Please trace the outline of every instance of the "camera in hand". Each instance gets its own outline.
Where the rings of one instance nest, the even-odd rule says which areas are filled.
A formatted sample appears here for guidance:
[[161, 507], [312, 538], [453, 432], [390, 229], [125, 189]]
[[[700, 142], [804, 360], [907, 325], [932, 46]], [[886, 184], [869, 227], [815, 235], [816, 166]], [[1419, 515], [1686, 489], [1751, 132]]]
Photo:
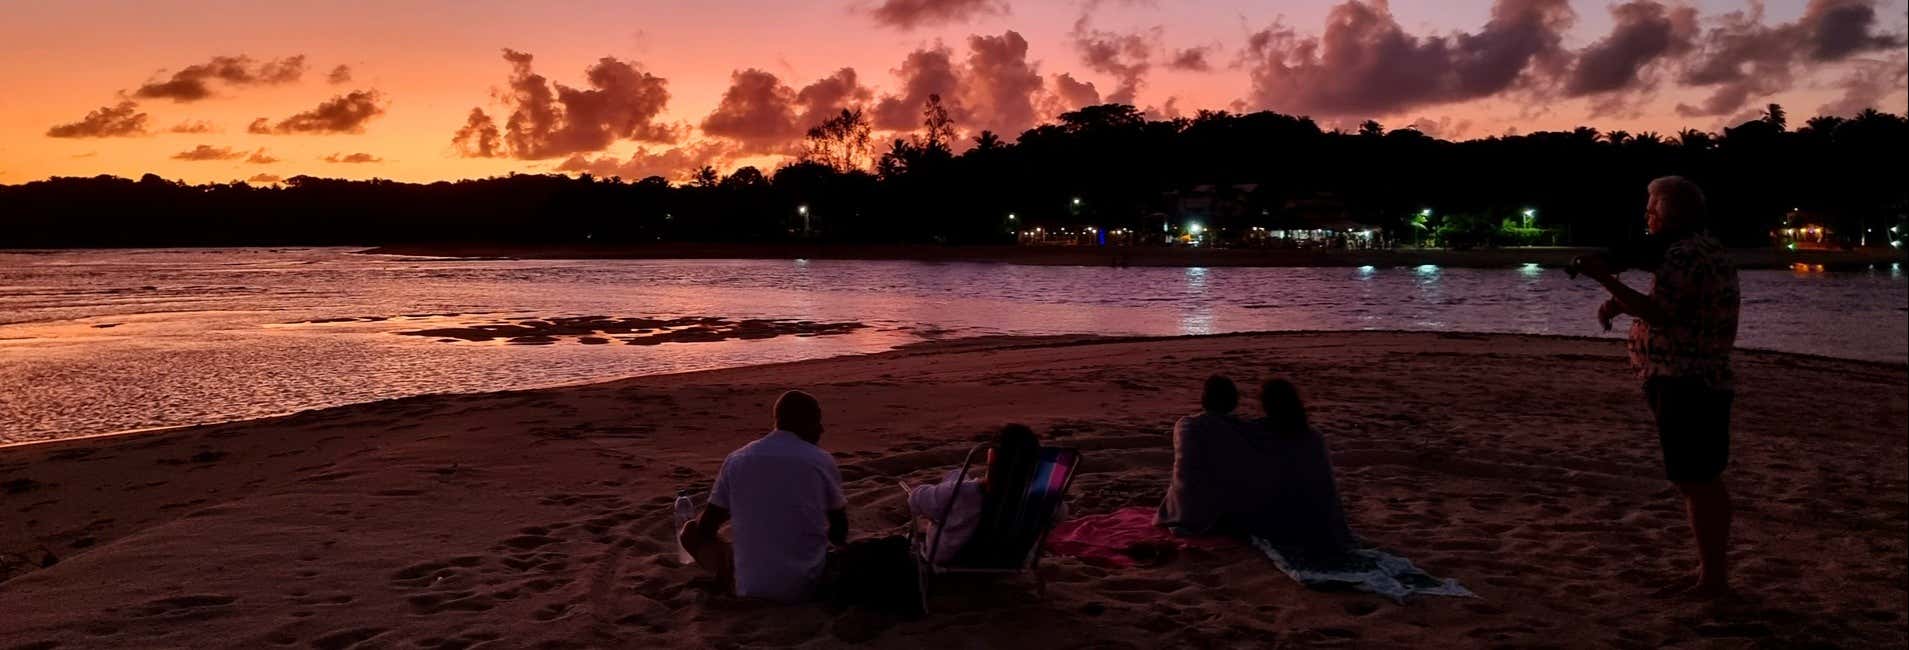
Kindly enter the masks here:
[[1632, 241], [1598, 252], [1576, 257], [1564, 268], [1570, 278], [1576, 278], [1581, 272], [1582, 266], [1588, 258], [1597, 258], [1602, 259], [1610, 272], [1615, 274], [1634, 269], [1638, 270], [1653, 271], [1662, 260], [1670, 242], [1657, 235], [1646, 235], [1641, 239]]

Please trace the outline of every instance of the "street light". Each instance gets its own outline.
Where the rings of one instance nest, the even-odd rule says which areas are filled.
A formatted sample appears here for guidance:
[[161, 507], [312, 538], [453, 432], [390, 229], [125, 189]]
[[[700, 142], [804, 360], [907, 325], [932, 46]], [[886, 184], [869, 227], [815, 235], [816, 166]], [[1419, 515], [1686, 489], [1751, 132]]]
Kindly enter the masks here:
[[808, 205], [804, 204], [798, 206], [797, 211], [804, 221], [803, 233], [804, 237], [808, 237], [811, 233], [809, 214], [809, 210]]
[[1077, 206], [1081, 204], [1081, 200], [1078, 196], [1071, 199], [1072, 205]]
[[1017, 219], [1017, 215], [1013, 213], [1009, 213], [1007, 217], [1009, 221], [1013, 221]]

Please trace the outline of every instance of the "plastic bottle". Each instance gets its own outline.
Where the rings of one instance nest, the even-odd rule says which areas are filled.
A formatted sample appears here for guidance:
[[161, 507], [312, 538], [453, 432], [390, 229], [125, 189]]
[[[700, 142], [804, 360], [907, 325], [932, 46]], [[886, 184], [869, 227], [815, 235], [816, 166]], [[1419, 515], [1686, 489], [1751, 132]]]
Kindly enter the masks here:
[[686, 492], [679, 490], [674, 504], [673, 527], [678, 553], [678, 560], [685, 564], [693, 563], [693, 557], [682, 545], [680, 535], [685, 524], [694, 517], [694, 504]]

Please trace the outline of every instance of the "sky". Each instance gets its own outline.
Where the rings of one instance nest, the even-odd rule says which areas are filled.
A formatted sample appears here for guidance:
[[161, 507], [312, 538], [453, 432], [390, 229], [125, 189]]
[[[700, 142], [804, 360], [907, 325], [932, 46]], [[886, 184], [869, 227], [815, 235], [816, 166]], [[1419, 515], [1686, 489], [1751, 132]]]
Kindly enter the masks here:
[[1367, 118], [1453, 140], [1590, 125], [1606, 131], [1716, 130], [1749, 119], [1771, 102], [1784, 104], [1796, 125], [1816, 114], [1851, 114], [1865, 107], [1908, 113], [1904, 0], [1042, 0], [605, 1], [343, 0], [315, 5], [224, 1], [0, 0], [0, 165], [0, 184], [63, 176], [156, 174], [190, 182], [271, 182], [297, 175], [423, 181], [551, 172], [681, 179], [699, 167], [776, 166], [799, 152], [806, 128], [847, 106], [866, 110], [883, 140], [916, 129], [925, 97], [939, 94], [964, 138], [989, 129], [1007, 139], [1083, 104], [1129, 102], [1157, 119], [1194, 116], [1199, 110], [1274, 111], [1312, 117], [1326, 128], [1353, 128]]

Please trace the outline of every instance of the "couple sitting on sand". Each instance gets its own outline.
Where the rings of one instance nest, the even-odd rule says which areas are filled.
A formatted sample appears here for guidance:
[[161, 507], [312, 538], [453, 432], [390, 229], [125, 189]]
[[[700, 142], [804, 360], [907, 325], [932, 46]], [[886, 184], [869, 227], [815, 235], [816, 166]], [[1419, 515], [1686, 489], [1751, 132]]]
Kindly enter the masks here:
[[[840, 474], [833, 457], [819, 446], [823, 427], [819, 402], [807, 393], [789, 390], [778, 399], [774, 408], [775, 426], [773, 431], [730, 454], [722, 464], [703, 513], [678, 530], [678, 540], [697, 564], [713, 572], [719, 582], [732, 587], [737, 596], [793, 603], [814, 598], [828, 575], [844, 572], [837, 564], [880, 563], [877, 567], [853, 566], [864, 575], [888, 567], [891, 556], [863, 553], [848, 561], [829, 547], [848, 547], [848, 521]], [[988, 472], [984, 478], [936, 484], [909, 488], [908, 505], [916, 517], [938, 518], [947, 513], [943, 527], [928, 534], [941, 536], [935, 560], [944, 563], [963, 553], [976, 531], [994, 517], [1001, 498], [1025, 490], [1041, 447], [1033, 431], [1022, 425], [1009, 425], [1001, 430], [987, 457]], [[717, 533], [728, 522], [732, 541], [725, 541]]]
[[1329, 557], [1356, 548], [1357, 542], [1346, 521], [1324, 439], [1311, 425], [1295, 387], [1284, 379], [1271, 379], [1259, 391], [1264, 417], [1250, 421], [1235, 415], [1240, 393], [1232, 380], [1217, 374], [1206, 381], [1202, 397], [1203, 413], [1179, 419], [1174, 428], [1174, 463], [1167, 493], [1154, 522], [1180, 535], [1251, 535], [1278, 547], [1294, 549], [1313, 557]]

